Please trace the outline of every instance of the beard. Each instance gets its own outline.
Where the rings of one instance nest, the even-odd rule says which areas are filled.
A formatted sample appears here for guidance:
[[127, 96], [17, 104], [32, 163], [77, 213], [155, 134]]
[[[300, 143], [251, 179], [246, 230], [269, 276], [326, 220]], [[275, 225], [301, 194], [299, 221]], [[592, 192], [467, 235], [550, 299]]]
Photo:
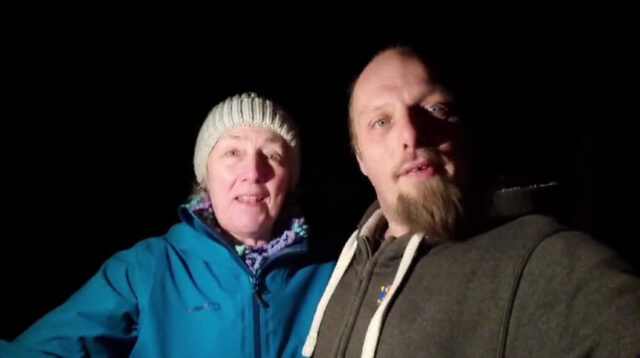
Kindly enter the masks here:
[[413, 232], [424, 232], [427, 236], [426, 241], [433, 245], [452, 240], [463, 212], [462, 207], [462, 197], [461, 190], [447, 177], [443, 175], [437, 175], [427, 180], [412, 196], [402, 192], [398, 196], [395, 208], [397, 218]]

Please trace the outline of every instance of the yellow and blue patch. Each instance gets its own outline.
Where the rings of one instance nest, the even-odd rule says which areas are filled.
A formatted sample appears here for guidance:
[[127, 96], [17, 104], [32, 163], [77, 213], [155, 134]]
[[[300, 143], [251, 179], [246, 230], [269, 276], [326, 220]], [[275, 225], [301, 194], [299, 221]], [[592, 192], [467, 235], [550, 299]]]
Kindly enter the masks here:
[[391, 286], [391, 285], [386, 286], [381, 284], [380, 289], [378, 294], [377, 305], [380, 305], [384, 300]]

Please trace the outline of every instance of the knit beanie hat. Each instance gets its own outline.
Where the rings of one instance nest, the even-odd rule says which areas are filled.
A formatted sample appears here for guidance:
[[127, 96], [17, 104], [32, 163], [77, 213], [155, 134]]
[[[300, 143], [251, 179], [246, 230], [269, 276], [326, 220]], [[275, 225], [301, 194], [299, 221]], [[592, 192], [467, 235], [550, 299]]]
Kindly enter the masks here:
[[266, 128], [280, 135], [290, 147], [291, 163], [291, 176], [290, 189], [295, 187], [299, 174], [300, 163], [299, 140], [297, 130], [291, 118], [282, 107], [271, 101], [254, 93], [249, 92], [231, 97], [214, 106], [206, 118], [200, 130], [196, 141], [193, 162], [196, 179], [200, 187], [205, 188], [206, 166], [209, 154], [221, 136], [227, 131], [239, 126], [249, 126]]

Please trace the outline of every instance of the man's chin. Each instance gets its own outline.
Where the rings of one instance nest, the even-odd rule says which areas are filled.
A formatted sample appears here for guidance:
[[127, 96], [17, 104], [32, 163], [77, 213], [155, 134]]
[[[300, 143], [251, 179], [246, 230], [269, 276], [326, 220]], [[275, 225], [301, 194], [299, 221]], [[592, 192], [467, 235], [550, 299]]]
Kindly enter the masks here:
[[416, 198], [420, 197], [421, 193], [436, 180], [440, 179], [436, 176], [432, 176], [427, 178], [401, 178], [398, 182], [398, 193], [407, 197], [416, 199]]
[[419, 184], [400, 186], [395, 208], [396, 214], [412, 231], [422, 231], [433, 237], [438, 241], [445, 241], [451, 237], [462, 210], [461, 205], [461, 194], [457, 186], [443, 177], [434, 177], [433, 179]]

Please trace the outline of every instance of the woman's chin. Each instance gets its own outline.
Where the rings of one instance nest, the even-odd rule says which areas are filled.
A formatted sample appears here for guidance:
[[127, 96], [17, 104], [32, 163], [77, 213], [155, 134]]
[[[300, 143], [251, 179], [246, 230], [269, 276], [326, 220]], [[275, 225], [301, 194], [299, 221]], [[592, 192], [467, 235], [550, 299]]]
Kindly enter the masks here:
[[245, 238], [251, 238], [256, 240], [267, 241], [270, 239], [270, 228], [272, 224], [269, 223], [264, 216], [258, 217], [246, 216], [244, 217], [236, 217], [234, 223], [223, 229], [238, 239]]

